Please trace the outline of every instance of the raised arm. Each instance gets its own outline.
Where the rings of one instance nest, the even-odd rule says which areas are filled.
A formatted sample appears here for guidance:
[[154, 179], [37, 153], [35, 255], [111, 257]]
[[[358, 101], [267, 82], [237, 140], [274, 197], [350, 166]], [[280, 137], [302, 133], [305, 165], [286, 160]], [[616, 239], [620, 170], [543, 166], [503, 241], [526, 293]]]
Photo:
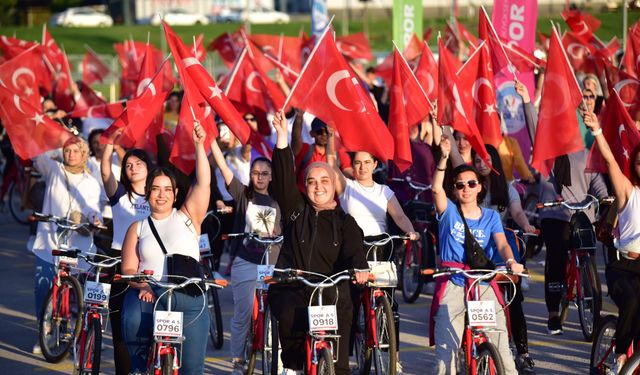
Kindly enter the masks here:
[[449, 156], [451, 159], [452, 167], [454, 168], [460, 165], [465, 164], [464, 160], [458, 149], [456, 141], [455, 141], [451, 127], [445, 125], [442, 129], [443, 139], [446, 137], [449, 141], [450, 147], [450, 151]]
[[328, 127], [327, 129], [328, 133], [328, 137], [327, 148], [326, 152], [328, 164], [333, 168], [335, 172], [337, 177], [335, 191], [338, 196], [344, 192], [346, 185], [346, 177], [339, 167], [337, 162], [338, 154], [335, 148], [335, 132], [332, 128]]
[[451, 151], [451, 141], [447, 137], [443, 135], [440, 143], [440, 147], [442, 151], [442, 155], [439, 161], [437, 162], [432, 184], [432, 192], [437, 214], [442, 215], [445, 211], [448, 205], [448, 201], [444, 187], [443, 187], [445, 172], [447, 165], [447, 160]]
[[115, 194], [117, 187], [118, 182], [112, 171], [111, 164], [112, 156], [114, 149], [114, 143], [117, 138], [123, 131], [119, 130], [115, 132], [109, 137], [104, 149], [100, 164], [101, 170], [101, 175], [103, 183], [107, 197], [111, 197]]
[[303, 197], [296, 185], [296, 179], [294, 167], [293, 153], [288, 146], [288, 129], [287, 122], [282, 112], [277, 112], [273, 120], [273, 125], [277, 133], [276, 147], [273, 151], [272, 168], [273, 180], [272, 178], [273, 197], [277, 202], [281, 209], [283, 220], [288, 220], [290, 216], [303, 202]]
[[633, 185], [621, 170], [602, 132], [597, 116], [591, 112], [583, 112], [584, 123], [591, 131], [595, 138], [597, 146], [607, 166], [617, 203], [619, 209], [624, 208], [633, 188]]
[[196, 154], [196, 179], [195, 184], [191, 187], [189, 192], [181, 209], [186, 215], [190, 217], [199, 234], [201, 224], [205, 217], [208, 208], [210, 195], [211, 174], [211, 170], [204, 147], [204, 142], [207, 134], [196, 120], [192, 135], [195, 146]]
[[[292, 127], [291, 140], [291, 148], [294, 155], [298, 155], [302, 147], [303, 143], [302, 134], [302, 130], [303, 112], [297, 109], [295, 111], [295, 117], [294, 122]], [[286, 119], [283, 114], [284, 125], [288, 125]]]
[[215, 138], [211, 143], [211, 147], [213, 159], [218, 168], [219, 168], [226, 185], [228, 186], [231, 182], [234, 176], [233, 173], [229, 167], [223, 154]]

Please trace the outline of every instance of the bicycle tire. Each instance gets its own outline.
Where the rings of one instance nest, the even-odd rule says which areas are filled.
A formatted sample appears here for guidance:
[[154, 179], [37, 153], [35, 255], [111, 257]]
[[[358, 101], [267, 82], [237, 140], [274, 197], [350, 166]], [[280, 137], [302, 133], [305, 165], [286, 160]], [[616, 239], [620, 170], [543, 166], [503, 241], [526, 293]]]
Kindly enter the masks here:
[[262, 352], [262, 373], [265, 375], [277, 375], [280, 373], [279, 358], [279, 339], [277, 325], [277, 320], [271, 313], [269, 308], [267, 307], [264, 313], [264, 333], [263, 338], [264, 342]]
[[207, 292], [207, 301], [208, 305], [210, 322], [209, 327], [209, 333], [212, 345], [216, 349], [221, 349], [224, 343], [222, 313], [221, 314], [220, 298], [218, 294], [218, 290], [212, 287]]
[[[597, 332], [592, 343], [590, 358], [590, 375], [603, 375], [614, 368], [616, 359], [615, 351], [611, 350], [605, 361], [603, 363], [603, 357], [610, 347], [615, 336], [617, 321], [617, 317], [613, 315], [608, 315], [599, 321]], [[602, 362], [602, 368], [598, 365]]]
[[396, 375], [397, 347], [396, 336], [393, 312], [391, 308], [391, 304], [389, 300], [386, 296], [376, 297], [375, 314], [376, 321], [375, 323], [378, 342], [373, 351], [375, 367], [375, 373], [378, 375]]
[[22, 200], [22, 194], [17, 190], [15, 182], [10, 187], [8, 192], [8, 196], [9, 202], [8, 201], [9, 209], [10, 213], [14, 220], [20, 224], [25, 225], [29, 225], [28, 217], [32, 212], [24, 207]]
[[[538, 194], [532, 193], [527, 195], [523, 203], [523, 209], [528, 220], [532, 225], [536, 225], [538, 221], [537, 214], [538, 214], [536, 206], [539, 200]], [[530, 238], [526, 241], [525, 254], [525, 258], [532, 258], [538, 255], [541, 251], [544, 243], [541, 237]]]
[[159, 372], [163, 375], [174, 375], [174, 371], [173, 367], [174, 363], [174, 354], [170, 351], [168, 351], [168, 352], [162, 355], [161, 358], [161, 372]]
[[[416, 301], [422, 291], [424, 280], [421, 274], [422, 262], [425, 258], [426, 240], [424, 236], [418, 241], [412, 241], [408, 242], [407, 247], [403, 253], [402, 262], [400, 269], [401, 288], [404, 301], [407, 303], [412, 303]], [[416, 254], [420, 254], [422, 256], [416, 256]]]
[[335, 367], [333, 361], [333, 356], [329, 348], [322, 348], [320, 353], [318, 357], [318, 362], [316, 366], [316, 375], [335, 375]]
[[[44, 358], [49, 362], [53, 363], [57, 363], [63, 360], [68, 355], [69, 351], [80, 331], [82, 324], [84, 305], [81, 288], [78, 280], [73, 277], [67, 276], [61, 277], [60, 286], [57, 290], [56, 306], [53, 306], [53, 287], [49, 292], [46, 299], [41, 316], [42, 318], [39, 325], [39, 341]], [[55, 316], [60, 314], [62, 306], [62, 298], [65, 293], [69, 293], [69, 308], [70, 312], [69, 317], [62, 317], [56, 318]], [[70, 325], [74, 329], [69, 329]]]
[[84, 337], [80, 342], [79, 347], [81, 351], [80, 354], [78, 366], [78, 374], [81, 375], [87, 374], [98, 375], [100, 371], [102, 336], [102, 332], [100, 323], [98, 319], [91, 319], [86, 331], [83, 333]]
[[356, 307], [360, 306], [357, 316], [354, 337], [354, 356], [355, 354], [357, 364], [356, 373], [360, 375], [366, 375], [370, 374], [373, 349], [367, 345], [369, 337], [367, 329], [364, 306], [356, 305]]
[[253, 349], [253, 342], [255, 334], [255, 323], [252, 317], [250, 324], [250, 328], [245, 341], [245, 360], [247, 365], [247, 369], [245, 373], [247, 375], [252, 375], [254, 371], [256, 363], [257, 352]]
[[484, 342], [477, 347], [476, 370], [477, 375], [501, 375], [505, 374], [505, 371], [502, 359], [495, 345], [489, 342]]
[[633, 375], [637, 373], [640, 368], [640, 352], [635, 352], [627, 361], [621, 369], [619, 373], [619, 375]]
[[580, 265], [579, 272], [581, 291], [581, 298], [577, 298], [578, 310], [581, 328], [584, 337], [587, 342], [592, 342], [596, 325], [600, 317], [601, 303], [601, 294], [599, 288], [599, 279], [592, 256], [586, 255], [580, 259]]

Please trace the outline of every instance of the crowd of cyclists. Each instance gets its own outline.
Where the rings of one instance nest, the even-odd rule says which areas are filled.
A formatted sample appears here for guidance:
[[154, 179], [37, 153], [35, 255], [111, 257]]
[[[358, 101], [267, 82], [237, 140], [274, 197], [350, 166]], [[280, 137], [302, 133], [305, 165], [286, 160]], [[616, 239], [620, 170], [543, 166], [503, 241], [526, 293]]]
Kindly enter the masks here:
[[[349, 363], [362, 286], [370, 280], [366, 241], [381, 239], [392, 233], [402, 233], [415, 242], [427, 233], [415, 231], [412, 214], [402, 208], [413, 197], [404, 184], [393, 182], [399, 177], [432, 187], [420, 197], [433, 206], [432, 223], [436, 229], [437, 245], [423, 267], [469, 269], [466, 247], [474, 241], [492, 262], [517, 274], [525, 272], [526, 258], [517, 237], [540, 233], [546, 247], [544, 281], [548, 334], [563, 334], [562, 300], [566, 292], [567, 250], [572, 247], [572, 210], [562, 206], [540, 209], [535, 223], [524, 209], [519, 184], [533, 185], [540, 202], [563, 201], [580, 203], [593, 197], [616, 196], [611, 209], [617, 211], [616, 251], [605, 266], [609, 294], [618, 307], [614, 372], [618, 372], [628, 359], [628, 348], [640, 333], [635, 319], [640, 308], [640, 224], [636, 219], [640, 214], [640, 146], [636, 146], [628, 157], [631, 178], [624, 176], [600, 128], [599, 113], [609, 98], [596, 75], [581, 76], [583, 103], [575, 109], [585, 149], [556, 158], [550, 178], [545, 178], [527, 165], [517, 141], [504, 133], [500, 146], [485, 145], [489, 160], [483, 161], [462, 133], [436, 123], [435, 112], [410, 128], [412, 166], [401, 174], [393, 163], [378, 160], [366, 149], [348, 153], [337, 146], [334, 128], [298, 109], [270, 114], [273, 152], [271, 159], [260, 155], [247, 144], [242, 146], [219, 119], [220, 137], [211, 141], [211, 155], [205, 154], [205, 132], [196, 121], [192, 136], [196, 154], [194, 174], [187, 176], [168, 161], [162, 135], [158, 137], [158, 155], [139, 149], [124, 149], [118, 145], [119, 131], [100, 141], [103, 129], [89, 129], [77, 122], [80, 135], [73, 136], [60, 148], [26, 161], [41, 173], [46, 187], [35, 211], [66, 218], [74, 222], [109, 223], [110, 242], [100, 250], [109, 256], [123, 259], [113, 273], [132, 275], [151, 270], [158, 281], [168, 276], [167, 257], [179, 255], [199, 260], [199, 236], [210, 232], [206, 212], [231, 206], [234, 212], [221, 218], [222, 233], [254, 233], [266, 237], [283, 235], [283, 244], [272, 249], [270, 263], [278, 269], [297, 269], [327, 276], [346, 270], [353, 270], [353, 282], [326, 291], [326, 299], [337, 298], [338, 333], [342, 342], [337, 348], [336, 374], [351, 374]], [[152, 313], [163, 289], [143, 282], [113, 285], [109, 302], [116, 374], [146, 373], [153, 329]], [[245, 348], [250, 329], [258, 267], [263, 261], [264, 247], [240, 237], [225, 242], [211, 237], [218, 267], [223, 250], [230, 253], [229, 273], [233, 297], [233, 314], [230, 331], [230, 349], [233, 375], [246, 374]], [[457, 372], [466, 311], [466, 278], [458, 274], [436, 278], [429, 320], [431, 340], [437, 359], [433, 374], [453, 374]], [[268, 300], [271, 312], [277, 319], [282, 374], [302, 374], [305, 366], [306, 309], [314, 289], [296, 283], [270, 286]], [[486, 334], [499, 352], [506, 374], [535, 374], [535, 363], [529, 353], [522, 278], [516, 284], [508, 312], [497, 310], [497, 328]], [[202, 374], [204, 369], [209, 319], [207, 309], [202, 309], [202, 291], [187, 289], [175, 293], [173, 309], [183, 312], [186, 322], [180, 374]], [[39, 222], [29, 246], [35, 255], [35, 314], [40, 320], [46, 295], [54, 278], [55, 223]], [[381, 115], [388, 113], [387, 87], [369, 71], [359, 73], [361, 84], [371, 92]], [[537, 122], [537, 104], [522, 83], [515, 81], [515, 90], [522, 102], [525, 122], [532, 128]], [[183, 92], [176, 91], [167, 100], [165, 133], [173, 132]], [[609, 174], [589, 172], [586, 167], [591, 145], [600, 151]], [[480, 285], [482, 298], [503, 305], [503, 296], [493, 280]], [[2, 150], [6, 159], [2, 195], [15, 159], [4, 133]], [[48, 116], [64, 117], [49, 98], [42, 105]], [[400, 340], [398, 305], [391, 289], [396, 339]], [[395, 260], [400, 243], [384, 247], [382, 258]], [[590, 208], [584, 210], [590, 225], [606, 216]], [[398, 353], [392, 374], [402, 374], [402, 354]], [[243, 113], [245, 121], [255, 128], [256, 113]], [[33, 353], [41, 353], [40, 343], [34, 344]], [[280, 75], [277, 84], [287, 86]], [[535, 79], [542, 80], [543, 70]]]

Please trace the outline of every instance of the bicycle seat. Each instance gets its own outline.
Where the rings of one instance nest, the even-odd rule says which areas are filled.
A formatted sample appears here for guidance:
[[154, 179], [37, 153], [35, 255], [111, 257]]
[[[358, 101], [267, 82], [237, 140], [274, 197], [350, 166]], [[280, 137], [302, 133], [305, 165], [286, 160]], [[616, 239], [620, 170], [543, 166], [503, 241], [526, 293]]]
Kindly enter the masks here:
[[579, 249], [595, 249], [596, 243], [595, 233], [592, 225], [587, 215], [583, 211], [578, 211], [573, 214], [570, 221], [571, 238], [574, 248]]

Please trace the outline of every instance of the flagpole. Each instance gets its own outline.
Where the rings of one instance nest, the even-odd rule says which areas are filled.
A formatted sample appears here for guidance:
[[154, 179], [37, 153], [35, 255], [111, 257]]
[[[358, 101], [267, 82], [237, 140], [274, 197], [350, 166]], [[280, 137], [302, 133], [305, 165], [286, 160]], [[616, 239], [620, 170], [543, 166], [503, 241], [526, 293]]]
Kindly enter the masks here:
[[242, 60], [243, 60], [247, 52], [247, 48], [245, 47], [240, 54], [235, 63], [233, 67], [225, 88], [224, 93], [227, 97], [233, 80], [234, 80]]
[[[417, 84], [427, 101], [433, 110], [433, 104], [428, 97], [428, 96], [425, 92], [422, 86], [418, 81], [414, 73], [410, 68], [409, 70], [411, 73], [411, 75]], [[407, 66], [409, 65], [407, 61], [403, 55], [400, 51], [397, 45], [393, 39], [392, 42], [394, 47], [398, 52], [404, 62]]]
[[330, 29], [332, 24], [332, 22], [335, 16], [332, 16], [327, 25], [323, 31], [320, 37], [316, 42], [311, 52], [299, 74], [299, 75], [289, 93], [280, 111], [284, 110], [287, 106], [294, 92], [298, 85], [301, 76], [303, 75], [307, 68], [318, 47], [325, 36]]
[[486, 42], [486, 41], [483, 40], [474, 51], [467, 59], [459, 69], [456, 73], [456, 76], [460, 74], [460, 73], [467, 65], [476, 54], [479, 53], [480, 50]]
[[289, 67], [283, 64], [267, 52], [266, 53], [265, 51], [264, 56], [275, 64], [279, 67], [296, 76], [297, 78], [299, 75], [300, 74], [296, 72]]

